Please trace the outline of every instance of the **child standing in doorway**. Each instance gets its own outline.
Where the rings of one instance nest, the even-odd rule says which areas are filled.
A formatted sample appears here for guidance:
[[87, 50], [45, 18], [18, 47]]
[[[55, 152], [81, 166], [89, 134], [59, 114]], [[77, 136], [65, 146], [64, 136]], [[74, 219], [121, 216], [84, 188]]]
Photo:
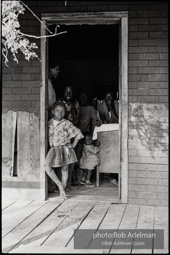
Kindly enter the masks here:
[[82, 184], [89, 187], [94, 187], [90, 180], [91, 178], [92, 170], [99, 164], [99, 160], [97, 156], [98, 151], [99, 153], [99, 149], [98, 147], [100, 144], [99, 140], [98, 142], [97, 140], [94, 146], [93, 141], [91, 135], [88, 133], [87, 132], [84, 136], [84, 142], [83, 147], [82, 154], [81, 158], [79, 162], [79, 167], [84, 170], [81, 181], [79, 182]]
[[[66, 194], [64, 190], [67, 184], [68, 176], [68, 166], [78, 161], [75, 153], [73, 149], [77, 144], [79, 140], [83, 138], [81, 131], [77, 128], [69, 121], [64, 118], [66, 111], [65, 105], [62, 101], [54, 103], [52, 112], [54, 116], [49, 122], [49, 139], [50, 149], [46, 157], [45, 162], [45, 170], [51, 179], [55, 182], [59, 189], [61, 198], [66, 199]], [[62, 179], [62, 183], [58, 178], [53, 168], [57, 168], [61, 166]], [[71, 143], [72, 139], [74, 141]]]

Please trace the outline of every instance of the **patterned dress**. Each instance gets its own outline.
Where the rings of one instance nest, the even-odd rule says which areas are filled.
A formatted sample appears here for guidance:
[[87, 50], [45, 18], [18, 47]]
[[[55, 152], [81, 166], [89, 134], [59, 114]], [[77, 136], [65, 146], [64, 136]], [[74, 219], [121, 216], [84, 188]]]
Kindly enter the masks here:
[[70, 141], [73, 138], [77, 136], [79, 140], [80, 139], [84, 137], [83, 136], [80, 130], [74, 126], [71, 122], [65, 119], [60, 120], [62, 121], [56, 121], [53, 117], [49, 122], [49, 142], [51, 147], [46, 157], [45, 164], [46, 165], [53, 167], [59, 167], [77, 162], [78, 161], [76, 155], [74, 151], [74, 149], [68, 149], [68, 147], [67, 146], [71, 144]]
[[93, 170], [95, 167], [95, 166], [99, 165], [99, 160], [97, 156], [98, 151], [99, 153], [99, 148], [93, 145], [89, 145], [83, 144], [83, 147], [82, 156], [79, 163], [79, 167], [83, 169]]

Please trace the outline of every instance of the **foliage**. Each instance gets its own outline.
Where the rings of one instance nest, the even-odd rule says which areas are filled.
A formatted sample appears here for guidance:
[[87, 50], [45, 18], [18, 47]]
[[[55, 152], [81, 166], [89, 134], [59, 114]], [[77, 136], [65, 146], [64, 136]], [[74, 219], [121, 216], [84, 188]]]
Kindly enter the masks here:
[[[18, 64], [17, 54], [19, 49], [24, 55], [26, 60], [30, 60], [32, 58], [37, 58], [40, 60], [34, 50], [34, 49], [38, 48], [36, 44], [37, 43], [30, 43], [29, 39], [26, 37], [30, 37], [38, 39], [45, 37], [44, 38], [57, 36], [66, 33], [66, 31], [61, 32], [57, 34], [57, 28], [60, 26], [56, 24], [55, 33], [52, 33], [43, 23], [34, 13], [28, 6], [21, 1], [3, 1], [2, 4], [2, 53], [5, 59], [5, 63], [7, 67], [8, 65], [8, 54], [10, 50], [12, 54], [14, 59]], [[51, 35], [41, 36], [29, 35], [22, 32], [21, 33], [18, 17], [20, 14], [24, 14], [25, 8], [27, 8], [39, 21], [46, 29], [50, 34]]]
[[9, 50], [13, 53], [13, 58], [18, 64], [18, 60], [16, 55], [19, 49], [25, 56], [25, 59], [28, 60], [35, 57], [38, 58], [37, 54], [34, 51], [34, 49], [38, 48], [35, 43], [30, 43], [30, 41], [26, 37], [20, 30], [20, 25], [18, 19], [19, 14], [24, 14], [25, 9], [22, 4], [18, 1], [3, 1], [2, 4], [2, 53], [5, 59], [5, 63], [8, 67], [7, 63], [8, 61], [8, 56]]

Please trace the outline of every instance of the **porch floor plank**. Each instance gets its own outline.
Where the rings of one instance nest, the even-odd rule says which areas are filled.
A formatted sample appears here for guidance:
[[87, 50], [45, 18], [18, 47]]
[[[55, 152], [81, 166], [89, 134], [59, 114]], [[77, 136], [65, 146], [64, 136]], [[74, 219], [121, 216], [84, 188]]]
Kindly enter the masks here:
[[9, 252], [11, 250], [20, 242], [42, 222], [63, 202], [63, 200], [59, 200], [52, 203], [53, 202], [44, 202], [44, 205], [41, 207], [27, 219], [24, 221], [9, 233], [2, 239], [2, 251], [5, 253]]
[[97, 202], [95, 201], [102, 202], [115, 203], [119, 203], [120, 201], [117, 197], [109, 196], [101, 196], [85, 195], [74, 195], [70, 198], [78, 201], [92, 201]]
[[155, 216], [154, 229], [164, 229], [164, 249], [155, 249], [155, 247], [153, 247], [153, 253], [156, 254], [168, 254], [169, 251], [168, 246], [169, 235], [168, 220], [169, 220], [168, 207], [155, 206]]
[[3, 198], [1, 205], [2, 210], [4, 210], [8, 208], [10, 206], [16, 202], [16, 200], [4, 200]]
[[52, 212], [50, 216], [46, 219], [29, 234], [15, 247], [15, 249], [20, 246], [23, 245], [31, 244], [33, 246], [40, 246], [53, 232], [57, 227], [58, 226], [62, 223], [75, 207], [76, 205], [77, 207], [78, 202], [74, 201], [71, 201], [67, 200], [69, 201], [65, 201], [53, 212]]
[[20, 201], [22, 200], [18, 200], [14, 203], [13, 203], [4, 210], [3, 214], [12, 214], [10, 213], [17, 211], [15, 210], [19, 210], [23, 208], [29, 204], [33, 202], [33, 200], [29, 201], [30, 200]]
[[74, 234], [74, 230], [77, 229], [82, 222], [86, 217], [87, 215], [94, 205], [94, 202], [85, 202], [83, 201], [78, 204], [78, 205], [70, 214], [54, 232], [47, 240], [43, 245], [48, 246], [54, 246], [52, 245], [59, 247], [65, 247]]
[[[118, 232], [124, 229], [136, 229], [138, 218], [140, 206], [138, 205], [127, 205], [123, 215], [123, 217], [118, 229]], [[116, 246], [116, 245], [120, 240], [119, 238], [115, 238], [114, 241], [113, 245], [110, 251], [110, 253], [126, 253], [130, 254], [131, 252], [131, 248], [133, 247], [130, 247], [126, 249], [118, 249]]]
[[[102, 230], [103, 229], [107, 231], [108, 230], [117, 230], [121, 222], [123, 214], [125, 210], [126, 206], [125, 204], [111, 204], [108, 211], [103, 220], [101, 224], [98, 229], [98, 230]], [[91, 248], [95, 246], [100, 248], [101, 238], [97, 238], [95, 239], [94, 239], [93, 243], [90, 244], [89, 248]], [[105, 253], [109, 253], [110, 247], [111, 249], [111, 245], [107, 245], [107, 249], [103, 244], [103, 250]], [[110, 238], [109, 241], [111, 242], [114, 240]]]
[[[153, 234], [154, 219], [154, 216], [155, 210], [154, 206], [141, 206], [140, 209], [138, 221], [136, 229], [150, 229]], [[151, 249], [135, 249], [135, 246], [132, 247], [132, 252], [133, 254], [144, 253], [148, 253], [148, 254], [152, 253], [152, 249], [153, 239], [148, 239], [149, 242], [150, 240]], [[134, 237], [134, 241], [138, 241], [137, 237], [136, 240]]]
[[12, 254], [12, 253], [23, 254], [25, 253], [30, 254], [89, 254], [103, 254], [103, 251], [100, 249], [80, 249], [72, 249], [69, 247], [65, 247], [47, 246], [31, 246], [27, 245], [26, 247], [23, 245], [21, 245], [18, 249], [10, 251], [9, 253]]
[[[110, 207], [110, 204], [108, 203], [104, 203], [100, 202], [102, 203], [97, 203], [91, 211], [87, 216], [80, 226], [79, 226], [78, 230], [84, 229], [88, 230], [95, 230], [88, 235], [87, 233], [86, 242], [86, 243], [82, 244], [85, 246], [82, 248], [86, 249], [90, 249], [91, 248], [87, 246], [89, 246], [91, 241], [92, 241], [92, 234], [96, 232], [96, 231], [99, 227], [103, 220]], [[70, 247], [72, 250], [74, 246], [74, 241], [72, 237], [67, 247]]]
[[[41, 205], [35, 204], [38, 202], [32, 201], [17, 201], [11, 205], [9, 201], [9, 207], [2, 211], [2, 216], [5, 221], [4, 225], [8, 226], [10, 228], [15, 227], [2, 238], [2, 253], [25, 253], [29, 254], [34, 253], [47, 254], [61, 254], [68, 253], [66, 254], [99, 253], [101, 254], [106, 253], [117, 254], [134, 253], [138, 254], [153, 253], [159, 254], [168, 253], [168, 207], [154, 206], [129, 205], [121, 204], [110, 204], [109, 202], [89, 201], [77, 201], [71, 198], [65, 201], [59, 199], [53, 198], [53, 200], [43, 201]], [[126, 229], [150, 229], [154, 231], [156, 229], [164, 229], [164, 249], [151, 249], [147, 250], [141, 249], [140, 250], [136, 249], [132, 246], [127, 249], [121, 249], [110, 247], [99, 249], [96, 245], [97, 249], [92, 249], [92, 236], [89, 236], [87, 242], [86, 247], [81, 247], [84, 249], [74, 249], [74, 236], [77, 233], [73, 231], [80, 229], [94, 229], [94, 233], [103, 229], [113, 229], [119, 231]], [[13, 223], [21, 221], [22, 213], [26, 215], [29, 210], [28, 217], [17, 225]], [[115, 238], [114, 241], [119, 241], [120, 240]], [[135, 241], [133, 237], [131, 241]]]
[[[28, 208], [32, 203], [32, 201], [17, 201], [7, 208], [4, 211], [2, 215], [2, 237], [3, 237], [19, 224], [27, 217], [28, 217], [30, 213]], [[28, 206], [27, 208], [26, 210], [26, 206]]]

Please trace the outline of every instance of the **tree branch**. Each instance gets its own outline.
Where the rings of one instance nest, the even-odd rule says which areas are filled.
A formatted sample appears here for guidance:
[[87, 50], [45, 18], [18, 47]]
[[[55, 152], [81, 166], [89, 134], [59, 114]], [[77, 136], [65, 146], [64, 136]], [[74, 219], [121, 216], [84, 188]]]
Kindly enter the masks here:
[[49, 28], [45, 25], [44, 24], [38, 17], [26, 4], [19, 0], [19, 2], [27, 8], [33, 15], [33, 16], [37, 18], [42, 25], [43, 23], [43, 26], [47, 29], [50, 34], [54, 34], [48, 29]]
[[64, 31], [59, 33], [55, 34], [57, 33], [50, 35], [40, 36], [36, 36], [27, 34], [20, 32], [19, 33], [19, 34], [29, 37], [39, 39], [44, 38], [57, 36], [68, 32], [66, 31]]

